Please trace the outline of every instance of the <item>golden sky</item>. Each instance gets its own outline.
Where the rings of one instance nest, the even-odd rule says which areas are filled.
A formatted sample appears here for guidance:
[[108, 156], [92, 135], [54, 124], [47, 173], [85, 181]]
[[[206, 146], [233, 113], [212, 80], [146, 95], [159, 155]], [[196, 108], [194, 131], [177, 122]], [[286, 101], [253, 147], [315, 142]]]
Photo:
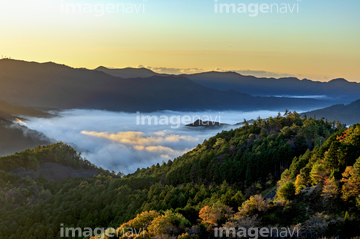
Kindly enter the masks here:
[[[315, 1], [277, 0], [269, 1], [277, 4], [288, 3], [287, 13], [266, 13], [258, 12], [258, 16], [250, 16], [256, 7], [248, 8], [246, 13], [214, 13], [215, 2], [203, 0], [194, 1], [186, 0], [90, 0], [86, 1], [64, 0], [1, 0], [0, 13], [1, 28], [0, 47], [0, 55], [23, 60], [43, 62], [51, 61], [75, 67], [95, 68], [101, 65], [108, 67], [135, 67], [139, 65], [155, 67], [176, 68], [197, 68], [205, 71], [209, 70], [264, 71], [280, 74], [294, 75], [299, 77], [325, 81], [335, 78], [345, 78], [350, 81], [360, 81], [360, 0], [319, 0]], [[257, 1], [243, 0], [218, 0], [217, 3], [232, 4], [243, 3], [246, 7]], [[288, 12], [294, 6], [300, 9], [292, 13]], [[68, 4], [77, 4], [73, 12], [73, 5]]]

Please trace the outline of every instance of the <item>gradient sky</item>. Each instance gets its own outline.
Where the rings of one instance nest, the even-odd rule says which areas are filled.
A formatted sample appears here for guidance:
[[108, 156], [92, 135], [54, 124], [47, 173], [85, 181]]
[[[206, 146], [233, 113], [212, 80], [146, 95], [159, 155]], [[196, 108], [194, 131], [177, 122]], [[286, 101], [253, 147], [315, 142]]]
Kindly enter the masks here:
[[[255, 18], [243, 13], [227, 14], [214, 14], [214, 0], [90, 0], [86, 1], [64, 0], [0, 0], [0, 19], [1, 23], [0, 55], [23, 60], [43, 62], [52, 61], [76, 67], [94, 68], [100, 65], [111, 67], [143, 66], [174, 68], [199, 68], [203, 70], [259, 70], [277, 73], [291, 74], [303, 78], [309, 78], [317, 80], [327, 80], [340, 77], [360, 82], [360, 0], [218, 0], [218, 3], [276, 3], [299, 4], [299, 13], [288, 14], [272, 13], [260, 13]], [[62, 7], [70, 3], [93, 4], [132, 4], [145, 6], [145, 11], [138, 14], [105, 12], [101, 17], [99, 12], [85, 13], [65, 13]]]

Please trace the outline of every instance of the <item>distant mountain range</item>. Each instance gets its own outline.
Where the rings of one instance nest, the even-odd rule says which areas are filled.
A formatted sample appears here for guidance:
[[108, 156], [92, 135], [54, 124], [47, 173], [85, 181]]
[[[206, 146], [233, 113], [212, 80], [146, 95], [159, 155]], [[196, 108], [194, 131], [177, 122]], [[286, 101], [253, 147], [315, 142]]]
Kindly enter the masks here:
[[360, 100], [356, 100], [358, 101], [352, 102], [353, 103], [347, 105], [341, 104], [334, 105], [326, 108], [308, 112], [307, 112], [302, 115], [306, 115], [309, 117], [314, 117], [319, 118], [319, 119], [323, 117], [331, 121], [335, 120], [348, 125], [356, 124], [356, 123], [360, 122]]
[[95, 69], [95, 70], [103, 72], [116, 77], [125, 78], [145, 78], [157, 75], [160, 75], [148, 69], [144, 68], [129, 68], [131, 67], [120, 69], [111, 69], [101, 66]]
[[[193, 74], [184, 74], [183, 76], [203, 86], [223, 91], [234, 90], [256, 96], [279, 96], [301, 98], [310, 98], [325, 99], [340, 103], [349, 103], [359, 98], [360, 92], [360, 83], [350, 82], [344, 79], [334, 79], [328, 82], [321, 82], [305, 79], [301, 80], [294, 77], [278, 78], [260, 78], [252, 76], [247, 76], [234, 72], [208, 72]], [[159, 75], [149, 69], [141, 68], [109, 69], [104, 67], [100, 67], [95, 69], [104, 72], [108, 74], [124, 78], [132, 77], [145, 77]]]
[[[132, 69], [128, 68], [120, 70], [115, 69], [111, 70], [101, 67], [96, 70], [78, 69], [53, 63], [40, 63], [3, 59], [0, 63], [0, 98], [13, 104], [36, 107], [50, 107], [63, 109], [76, 108], [99, 109], [130, 112], [139, 111], [174, 110], [277, 110], [288, 108], [302, 110], [331, 106], [330, 102], [325, 100], [301, 99], [274, 97], [255, 97], [248, 94], [233, 90], [224, 91], [210, 88], [195, 82], [185, 76], [163, 75], [155, 74], [151, 76], [146, 74], [152, 74], [148, 69]], [[130, 76], [137, 78], [126, 78]]]

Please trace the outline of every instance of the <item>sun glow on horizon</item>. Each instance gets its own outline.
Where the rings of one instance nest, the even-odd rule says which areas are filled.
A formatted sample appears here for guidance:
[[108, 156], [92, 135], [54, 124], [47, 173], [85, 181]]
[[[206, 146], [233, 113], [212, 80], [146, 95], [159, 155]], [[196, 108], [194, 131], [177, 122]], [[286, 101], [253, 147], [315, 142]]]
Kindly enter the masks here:
[[[37, 0], [33, 1], [17, 0], [3, 0], [0, 10], [0, 20], [3, 22], [0, 55], [31, 61], [46, 62], [51, 61], [75, 67], [84, 67], [93, 69], [101, 65], [114, 68], [142, 65], [160, 68], [199, 69], [206, 71], [217, 69], [236, 71], [255, 71], [274, 72], [280, 75], [293, 75], [297, 77], [323, 81], [339, 78], [360, 82], [360, 31], [358, 27], [360, 18], [355, 9], [360, 7], [360, 2], [353, 0], [346, 3], [321, 0], [316, 2], [304, 1], [300, 2], [300, 11], [296, 14], [265, 14], [255, 17], [239, 14], [214, 14], [214, 1], [201, 0], [194, 2], [188, 0], [170, 2], [162, 0], [144, 1], [140, 0], [104, 1], [93, 0], [83, 1]], [[134, 4], [133, 12], [101, 13], [101, 4], [121, 4]], [[66, 4], [79, 4], [83, 4], [80, 12], [76, 10], [66, 10]], [[142, 11], [134, 12], [137, 6]], [[93, 8], [85, 8], [87, 4]]]

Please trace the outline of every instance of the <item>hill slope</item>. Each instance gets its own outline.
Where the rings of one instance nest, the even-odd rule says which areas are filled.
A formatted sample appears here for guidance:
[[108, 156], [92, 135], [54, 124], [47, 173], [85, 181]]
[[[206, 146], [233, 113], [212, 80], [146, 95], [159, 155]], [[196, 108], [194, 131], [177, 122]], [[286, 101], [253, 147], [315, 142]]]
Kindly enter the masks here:
[[323, 117], [328, 119], [329, 120], [338, 120], [348, 125], [355, 124], [359, 122], [360, 122], [360, 100], [351, 103], [347, 105], [342, 104], [336, 105], [331, 106], [326, 108], [308, 112], [307, 112], [302, 115], [306, 115], [310, 117], [316, 116], [315, 117], [319, 118]]
[[37, 109], [28, 107], [26, 107], [15, 105], [10, 104], [2, 100], [0, 100], [0, 117], [4, 119], [6, 119], [13, 120], [17, 118], [21, 118], [21, 116], [40, 117], [50, 117], [50, 114], [42, 110]]
[[[119, 226], [115, 232], [122, 238], [127, 238], [126, 228], [133, 227], [139, 230], [140, 222], [147, 221], [142, 226], [143, 233], [140, 237], [149, 238], [164, 237], [164, 234], [168, 236], [175, 236], [179, 239], [188, 238], [217, 238], [221, 237], [242, 238], [260, 229], [269, 237], [295, 238], [306, 238], [310, 235], [314, 238], [353, 238], [360, 235], [357, 229], [360, 225], [360, 123], [348, 129], [339, 131], [331, 136], [321, 147], [315, 147], [313, 151], [308, 150], [302, 156], [294, 158], [290, 168], [285, 170], [279, 182], [275, 200], [264, 200], [261, 195], [254, 195], [242, 203], [237, 209], [229, 207], [231, 201], [226, 202], [226, 194], [217, 202], [211, 201], [200, 209], [197, 223], [190, 228], [189, 217], [169, 210], [164, 212], [160, 211], [146, 211], [139, 214], [133, 219]], [[105, 235], [97, 236], [92, 239], [111, 238]], [[223, 183], [222, 188], [227, 187]]]
[[246, 76], [233, 72], [207, 72], [188, 75], [183, 75], [201, 85], [222, 90], [226, 90], [233, 89], [242, 92], [246, 92], [252, 95], [263, 96], [278, 96], [276, 95], [284, 96], [319, 97], [323, 96], [335, 102], [350, 102], [358, 99], [358, 95], [360, 94], [360, 83], [353, 82], [349, 82], [344, 79], [334, 79], [328, 82], [319, 82], [306, 79], [300, 80], [294, 77], [292, 78], [281, 78], [277, 79], [273, 78], [259, 78], [252, 76]]
[[258, 183], [267, 188], [266, 182], [271, 179], [278, 179], [282, 171], [289, 167], [293, 158], [302, 154], [308, 149], [312, 149], [326, 140], [336, 130], [341, 129], [343, 126], [338, 123], [336, 127], [334, 122], [325, 122], [321, 120], [307, 119], [302, 119], [299, 114], [290, 112], [284, 117], [280, 115], [275, 118], [271, 118], [265, 120], [259, 119], [253, 122], [251, 125], [247, 124], [243, 127], [234, 130], [224, 131], [209, 139], [191, 151], [175, 159], [171, 164], [171, 168], [164, 171], [152, 169], [147, 170], [143, 169], [136, 172], [135, 175], [147, 175], [155, 172], [162, 173], [162, 177], [166, 183], [174, 186], [185, 183], [201, 183], [208, 184], [215, 183], [220, 184], [224, 181], [233, 184], [242, 189], [248, 188]]
[[7, 119], [0, 118], [0, 156], [11, 154], [27, 149], [36, 147], [37, 146], [50, 144], [54, 140], [49, 139], [41, 133], [33, 130], [28, 129], [27, 127], [13, 122]]
[[21, 119], [22, 116], [41, 117], [50, 117], [50, 114], [40, 110], [32, 108], [20, 106], [12, 105], [4, 101], [0, 100], [0, 156], [11, 154], [41, 145], [45, 145], [50, 144], [54, 140], [49, 139], [41, 133], [33, 130], [28, 129], [25, 125], [19, 124], [15, 121]]

